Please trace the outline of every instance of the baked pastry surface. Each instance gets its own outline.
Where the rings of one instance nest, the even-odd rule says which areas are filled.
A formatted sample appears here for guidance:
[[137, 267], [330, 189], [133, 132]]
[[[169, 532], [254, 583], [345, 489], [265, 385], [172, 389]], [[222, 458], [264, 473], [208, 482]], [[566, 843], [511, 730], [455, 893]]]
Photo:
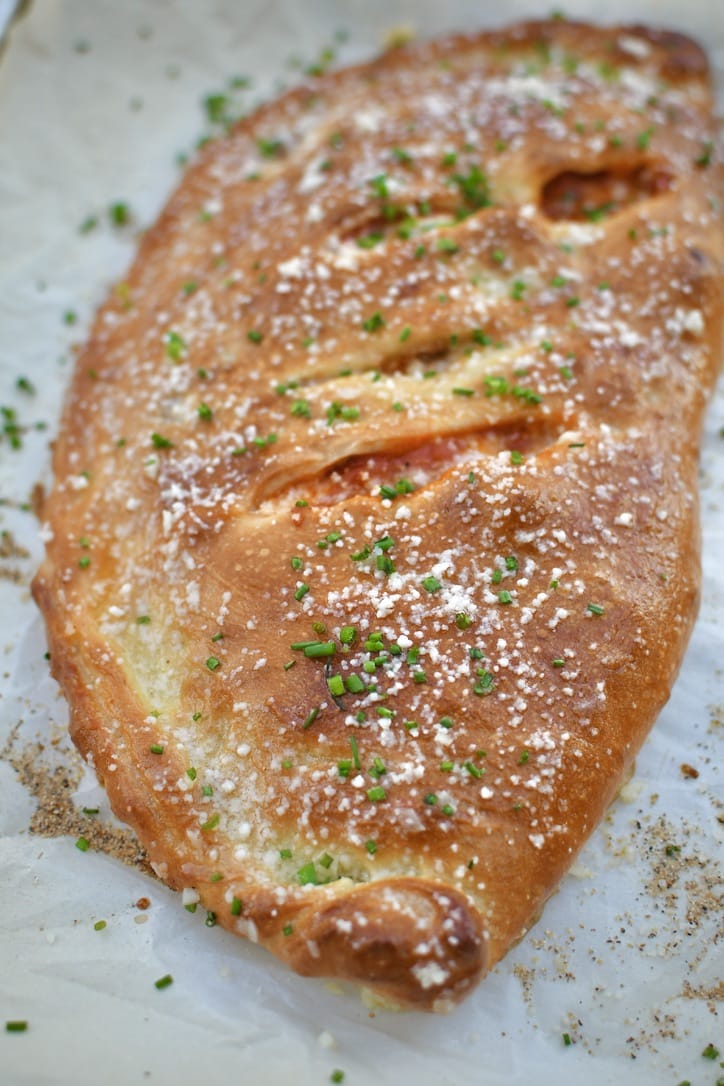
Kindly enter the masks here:
[[397, 49], [369, 64], [312, 79], [203, 148], [98, 317], [77, 364], [54, 454], [55, 487], [45, 503], [47, 554], [33, 587], [47, 624], [53, 670], [70, 703], [72, 737], [107, 788], [115, 813], [135, 829], [160, 877], [301, 973], [350, 979], [396, 1005], [441, 1011], [460, 999], [529, 927], [611, 801], [671, 689], [695, 618], [699, 591], [697, 461], [701, 418], [722, 354], [723, 185], [705, 57], [696, 45], [675, 33], [550, 21]]

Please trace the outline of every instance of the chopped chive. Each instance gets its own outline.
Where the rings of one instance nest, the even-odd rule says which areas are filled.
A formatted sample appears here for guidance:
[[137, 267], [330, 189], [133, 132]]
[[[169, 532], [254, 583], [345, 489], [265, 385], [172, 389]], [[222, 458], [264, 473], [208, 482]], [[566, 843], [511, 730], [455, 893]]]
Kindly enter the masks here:
[[153, 432], [151, 435], [151, 441], [155, 448], [160, 449], [169, 448], [173, 447], [173, 443], [158, 432]]
[[381, 242], [384, 238], [383, 232], [375, 231], [367, 234], [356, 239], [357, 246], [363, 249], [371, 249]]
[[384, 787], [378, 785], [367, 790], [367, 798], [372, 802], [381, 802], [387, 798], [387, 793]]
[[507, 379], [501, 376], [491, 375], [487, 375], [484, 380], [485, 386], [485, 392], [486, 396], [504, 395], [509, 392], [509, 385]]
[[382, 173], [370, 179], [369, 184], [375, 195], [383, 199], [387, 199], [389, 196], [389, 192], [387, 184], [387, 178], [386, 174]]
[[165, 747], [160, 744], [152, 744], [149, 749], [152, 754], [156, 755], [160, 755], [164, 753]]
[[308, 645], [302, 650], [306, 658], [315, 659], [334, 655], [336, 648], [335, 642], [330, 641], [326, 642], [315, 642]]
[[370, 334], [384, 327], [386, 323], [380, 312], [376, 311], [373, 315], [362, 322], [362, 329]]
[[242, 911], [242, 900], [235, 896], [232, 899], [230, 906], [230, 911], [233, 916], [240, 916]]
[[386, 767], [382, 759], [377, 756], [374, 758], [373, 765], [370, 767], [369, 772], [373, 779], [377, 779], [387, 773]]
[[422, 586], [429, 592], [432, 593], [438, 591], [442, 588], [442, 583], [434, 576], [431, 575], [424, 578], [421, 582]]
[[251, 342], [256, 344], [260, 344], [263, 339], [263, 335], [260, 331], [252, 329], [252, 330], [247, 331], [247, 339]]
[[309, 585], [305, 583], [299, 585], [294, 594], [294, 600], [301, 601], [304, 597], [310, 590]]
[[510, 604], [514, 601], [511, 593], [506, 590], [498, 592], [498, 602], [504, 605]]
[[598, 616], [602, 615], [604, 612], [604, 607], [598, 604], [592, 603], [587, 604], [587, 610], [591, 613]]
[[492, 673], [482, 669], [478, 669], [478, 681], [474, 684], [473, 691], [477, 696], [485, 696], [491, 693], [495, 687], [495, 682]]
[[364, 682], [359, 677], [359, 676], [353, 673], [348, 676], [345, 680], [345, 684], [346, 688], [349, 692], [354, 694], [361, 693], [366, 689]]
[[76, 848], [83, 852], [88, 851], [90, 847], [90, 843], [86, 837], [81, 836], [77, 838], [75, 844]]
[[372, 840], [368, 840], [365, 844], [366, 851], [371, 855], [375, 854], [377, 850], [377, 844]]
[[344, 681], [341, 675], [336, 674], [327, 679], [327, 685], [331, 694], [336, 697], [342, 696], [345, 692], [345, 686]]
[[114, 226], [122, 226], [127, 225], [130, 221], [131, 215], [129, 205], [124, 202], [115, 202], [109, 209], [109, 214], [111, 221]]
[[173, 361], [177, 362], [181, 360], [183, 353], [186, 349], [187, 345], [183, 337], [177, 332], [173, 330], [169, 330], [165, 337], [166, 351], [167, 356]]
[[220, 821], [220, 817], [218, 813], [213, 813], [205, 822], [201, 824], [201, 830], [206, 832], [214, 829], [218, 827]]
[[317, 706], [309, 713], [302, 725], [303, 730], [307, 730], [312, 725], [319, 715], [321, 711], [321, 706]]
[[352, 752], [353, 758], [354, 768], [358, 770], [361, 769], [361, 764], [356, 740], [354, 736], [350, 736], [349, 741]]
[[209, 656], [205, 662], [208, 669], [213, 672], [217, 670], [221, 665], [221, 663], [219, 659], [213, 656]]
[[94, 923], [93, 927], [95, 931], [100, 931], [104, 930], [107, 926], [107, 922], [101, 919]]
[[28, 1028], [28, 1022], [24, 1020], [7, 1020], [5, 1026], [6, 1032], [15, 1033], [25, 1032]]
[[714, 146], [713, 141], [707, 140], [704, 144], [700, 155], [695, 160], [695, 165], [704, 168], [708, 167], [711, 163]]
[[654, 127], [649, 127], [638, 135], [636, 139], [636, 146], [638, 150], [647, 150], [654, 132]]
[[333, 401], [326, 410], [326, 419], [329, 426], [339, 419], [343, 421], [349, 422], [357, 420], [360, 415], [360, 408], [356, 406], [348, 405]]
[[318, 879], [315, 865], [313, 862], [309, 862], [297, 871], [296, 875], [298, 883], [303, 886], [306, 885], [317, 885], [319, 880]]

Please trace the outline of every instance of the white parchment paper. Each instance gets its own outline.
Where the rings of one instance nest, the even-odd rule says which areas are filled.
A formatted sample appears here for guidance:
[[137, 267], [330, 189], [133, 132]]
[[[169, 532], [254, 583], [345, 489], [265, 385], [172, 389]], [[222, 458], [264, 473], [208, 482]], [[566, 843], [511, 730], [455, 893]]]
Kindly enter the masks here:
[[[299, 68], [333, 46], [342, 62], [377, 53], [388, 30], [403, 23], [425, 36], [449, 29], [471, 29], [549, 10], [546, 5], [394, 0], [240, 0], [125, 0], [37, 0], [14, 28], [0, 60], [0, 406], [0, 626], [0, 1081], [13, 1086], [155, 1083], [322, 1084], [338, 1069], [347, 1085], [485, 1086], [565, 1083], [715, 1086], [724, 1052], [721, 1018], [722, 816], [721, 732], [724, 719], [724, 392], [720, 390], [709, 415], [701, 470], [705, 586], [701, 614], [680, 680], [641, 757], [633, 780], [530, 935], [451, 1017], [372, 1014], [355, 997], [291, 975], [264, 953], [184, 912], [179, 897], [134, 868], [95, 849], [81, 853], [73, 836], [45, 837], [28, 832], [36, 801], [9, 762], [35, 757], [52, 769], [78, 765], [63, 736], [67, 710], [47, 672], [43, 630], [27, 588], [42, 549], [29, 505], [33, 484], [47, 477], [48, 449], [72, 363], [72, 345], [82, 339], [94, 309], [130, 261], [138, 231], [152, 221], [179, 175], [177, 158], [208, 130], [203, 96], [225, 90], [243, 108], [296, 79]], [[668, 25], [698, 35], [721, 73], [724, 62], [724, 10], [718, 0], [611, 0], [603, 11], [583, 1], [566, 5], [567, 13]], [[101, 822], [112, 822], [103, 793], [88, 772], [72, 788], [77, 809], [99, 807]], [[114, 228], [107, 209], [118, 201], [129, 205], [133, 221]], [[230, 78], [250, 76], [252, 87], [229, 90]], [[5, 1032], [8, 1020], [28, 1021], [26, 1033]], [[701, 1056], [709, 1043], [723, 1050], [718, 1060]], [[12, 425], [19, 425], [22, 448], [12, 448]], [[174, 984], [159, 991], [154, 982], [168, 973]]]

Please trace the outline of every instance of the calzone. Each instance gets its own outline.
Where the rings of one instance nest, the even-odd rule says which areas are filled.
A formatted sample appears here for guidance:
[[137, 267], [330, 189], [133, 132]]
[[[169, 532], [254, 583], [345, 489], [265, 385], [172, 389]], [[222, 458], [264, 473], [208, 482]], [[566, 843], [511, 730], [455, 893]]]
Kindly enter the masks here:
[[105, 785], [115, 813], [135, 830], [159, 876], [224, 927], [265, 947], [300, 974], [349, 980], [393, 1006], [442, 1011], [461, 999], [529, 928], [614, 797], [670, 691], [695, 619], [699, 592], [697, 461], [702, 416], [722, 350], [723, 182], [706, 61], [698, 46], [678, 34], [634, 26], [604, 29], [556, 19], [393, 49], [369, 64], [314, 76], [205, 144], [99, 313], [77, 362], [54, 451], [54, 486], [43, 507], [48, 552], [33, 587], [46, 621], [54, 673], [69, 701], [73, 739]]

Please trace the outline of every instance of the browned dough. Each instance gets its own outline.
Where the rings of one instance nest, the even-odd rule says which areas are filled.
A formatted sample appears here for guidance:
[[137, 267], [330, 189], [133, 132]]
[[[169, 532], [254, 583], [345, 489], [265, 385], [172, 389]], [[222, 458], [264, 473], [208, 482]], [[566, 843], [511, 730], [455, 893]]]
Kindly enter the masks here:
[[688, 38], [637, 27], [603, 29], [555, 20], [397, 49], [369, 64], [312, 79], [203, 148], [141, 247], [129, 274], [101, 310], [76, 368], [54, 454], [55, 488], [44, 505], [48, 553], [33, 586], [48, 627], [53, 670], [70, 702], [72, 737], [105, 784], [116, 814], [134, 828], [161, 878], [199, 899], [230, 930], [259, 942], [301, 973], [351, 979], [395, 1005], [442, 1011], [464, 996], [526, 930], [602, 816], [671, 690], [696, 614], [699, 591], [697, 457], [702, 417], [722, 348], [723, 188], [705, 57]]

